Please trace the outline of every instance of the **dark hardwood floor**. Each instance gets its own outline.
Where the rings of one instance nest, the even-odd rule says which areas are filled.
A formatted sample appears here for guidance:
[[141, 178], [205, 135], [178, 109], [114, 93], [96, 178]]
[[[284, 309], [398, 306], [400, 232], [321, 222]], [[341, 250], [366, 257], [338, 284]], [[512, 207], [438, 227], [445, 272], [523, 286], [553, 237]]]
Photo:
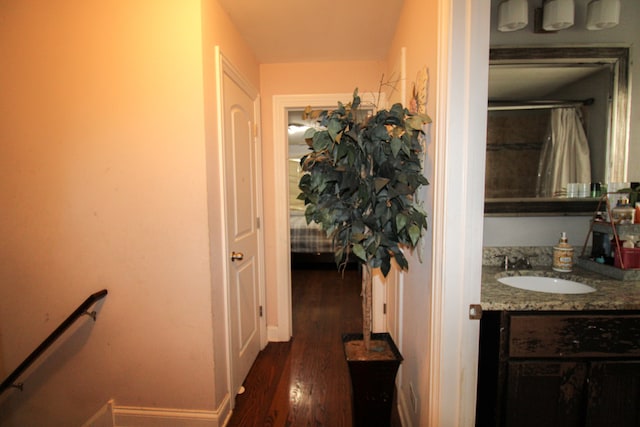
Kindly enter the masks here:
[[[292, 270], [293, 339], [286, 343], [270, 343], [259, 355], [244, 383], [245, 393], [236, 397], [236, 405], [228, 426], [256, 427], [279, 426], [350, 427], [352, 423], [351, 404], [351, 388], [347, 364], [344, 358], [341, 337], [344, 332], [361, 332], [360, 274], [355, 270], [346, 270], [343, 276], [335, 270], [305, 270]], [[392, 426], [400, 426], [398, 415], [394, 410]]]

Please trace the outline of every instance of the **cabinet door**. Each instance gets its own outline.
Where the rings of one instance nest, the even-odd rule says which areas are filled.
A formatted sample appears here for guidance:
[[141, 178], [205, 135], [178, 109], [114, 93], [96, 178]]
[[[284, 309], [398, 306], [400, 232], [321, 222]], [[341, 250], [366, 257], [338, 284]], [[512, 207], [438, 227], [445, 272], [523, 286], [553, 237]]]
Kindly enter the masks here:
[[565, 362], [530, 361], [510, 361], [508, 364], [507, 381], [504, 399], [505, 403], [503, 416], [505, 426], [510, 427], [551, 427], [555, 426], [564, 427], [581, 426], [583, 421], [582, 414], [584, 409], [585, 385], [587, 370], [587, 363]]
[[592, 363], [589, 377], [588, 400], [586, 422], [586, 427], [636, 427], [640, 426], [640, 361], [617, 361], [615, 362], [596, 362]]
[[508, 348], [510, 358], [592, 358], [613, 357], [640, 358], [640, 315], [612, 315], [574, 314], [552, 315], [518, 315], [510, 316], [510, 330]]

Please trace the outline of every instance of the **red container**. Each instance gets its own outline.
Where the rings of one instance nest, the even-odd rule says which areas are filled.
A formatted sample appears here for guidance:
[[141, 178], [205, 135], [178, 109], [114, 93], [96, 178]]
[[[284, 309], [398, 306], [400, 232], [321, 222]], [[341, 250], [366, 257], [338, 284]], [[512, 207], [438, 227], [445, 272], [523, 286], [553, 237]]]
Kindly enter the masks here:
[[620, 255], [616, 254], [614, 261], [614, 266], [618, 268], [622, 268], [622, 264], [624, 265], [624, 269], [635, 269], [640, 268], [640, 248], [620, 248]]

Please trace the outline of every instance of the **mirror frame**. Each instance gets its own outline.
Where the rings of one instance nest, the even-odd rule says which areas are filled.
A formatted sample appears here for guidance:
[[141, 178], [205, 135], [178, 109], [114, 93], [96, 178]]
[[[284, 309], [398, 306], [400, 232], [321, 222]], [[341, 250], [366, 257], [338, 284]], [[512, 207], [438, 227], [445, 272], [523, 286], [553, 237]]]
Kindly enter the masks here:
[[[595, 63], [608, 63], [613, 65], [612, 88], [612, 100], [608, 128], [609, 138], [606, 163], [606, 180], [610, 182], [626, 182], [627, 170], [628, 133], [629, 107], [629, 47], [497, 47], [490, 49], [489, 65], [509, 63], [574, 63], [578, 62]], [[593, 214], [598, 205], [599, 199], [550, 199], [522, 198], [520, 199], [485, 199], [485, 216], [522, 216], [527, 214], [536, 215], [580, 215]]]

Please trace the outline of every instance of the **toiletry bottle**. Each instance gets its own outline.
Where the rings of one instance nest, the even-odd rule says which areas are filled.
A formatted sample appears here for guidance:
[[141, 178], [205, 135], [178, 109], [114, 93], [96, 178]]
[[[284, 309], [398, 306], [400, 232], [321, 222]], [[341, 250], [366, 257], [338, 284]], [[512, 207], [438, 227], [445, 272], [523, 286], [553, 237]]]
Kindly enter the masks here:
[[553, 264], [552, 266], [553, 270], [561, 272], [571, 272], [573, 264], [573, 255], [574, 251], [573, 247], [569, 244], [567, 239], [566, 232], [562, 232], [560, 239], [557, 245], [553, 247]]
[[634, 224], [635, 209], [629, 203], [628, 198], [622, 198], [616, 207], [612, 209], [612, 214], [614, 224]]

